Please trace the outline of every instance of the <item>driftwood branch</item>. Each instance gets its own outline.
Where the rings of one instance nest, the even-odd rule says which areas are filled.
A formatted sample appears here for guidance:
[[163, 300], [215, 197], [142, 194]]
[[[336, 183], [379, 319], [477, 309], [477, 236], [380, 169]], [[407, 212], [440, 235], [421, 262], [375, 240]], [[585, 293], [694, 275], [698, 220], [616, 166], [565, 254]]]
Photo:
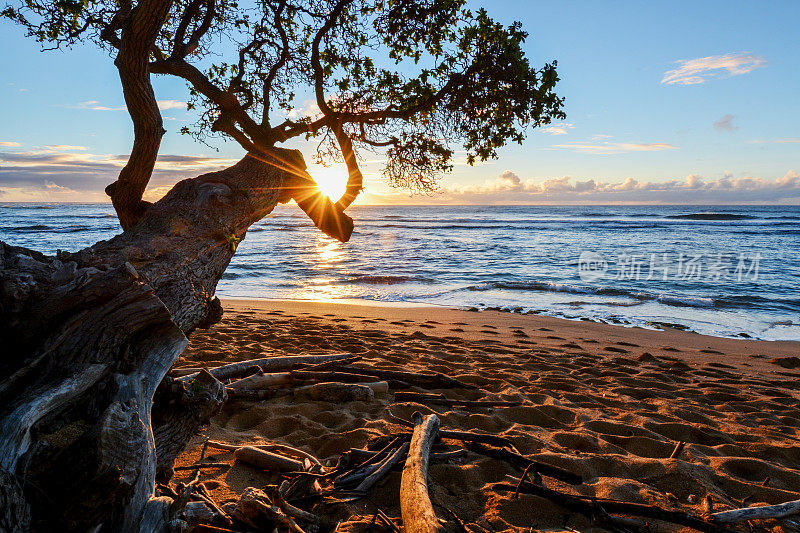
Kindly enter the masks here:
[[489, 408], [518, 406], [523, 403], [520, 401], [506, 401], [484, 400], [469, 400], [451, 399], [447, 398], [442, 395], [413, 392], [395, 392], [395, 399], [398, 401], [410, 401], [422, 403], [429, 403], [448, 406], [481, 407], [489, 407]]
[[424, 417], [420, 414], [415, 413], [415, 425], [405, 466], [402, 473], [400, 498], [401, 504], [401, 513], [405, 527], [405, 531], [409, 533], [443, 533], [444, 529], [435, 514], [429, 495], [427, 485], [427, 475], [431, 448], [436, 438], [440, 423], [437, 415], [428, 415]]
[[608, 519], [608, 513], [614, 512], [626, 515], [650, 518], [685, 526], [707, 533], [732, 533], [726, 529], [683, 511], [669, 510], [649, 505], [624, 502], [613, 500], [593, 498], [589, 499], [564, 493], [531, 483], [514, 479], [515, 484], [499, 483], [494, 485], [494, 489], [515, 492], [518, 488], [521, 493], [530, 494], [544, 498], [568, 510], [582, 514], [590, 518]]
[[[340, 353], [338, 354], [332, 354], [305, 356], [297, 356], [275, 357], [255, 359], [233, 363], [210, 369], [209, 373], [219, 380], [225, 380], [235, 378], [241, 376], [254, 366], [258, 366], [266, 373], [281, 372], [307, 365], [316, 365], [341, 360], [346, 360], [352, 357], [350, 353]], [[183, 381], [191, 381], [198, 375], [194, 373], [178, 378]]]
[[800, 500], [796, 500], [781, 504], [728, 510], [712, 514], [710, 518], [715, 522], [720, 523], [733, 523], [757, 519], [777, 519], [800, 514]]

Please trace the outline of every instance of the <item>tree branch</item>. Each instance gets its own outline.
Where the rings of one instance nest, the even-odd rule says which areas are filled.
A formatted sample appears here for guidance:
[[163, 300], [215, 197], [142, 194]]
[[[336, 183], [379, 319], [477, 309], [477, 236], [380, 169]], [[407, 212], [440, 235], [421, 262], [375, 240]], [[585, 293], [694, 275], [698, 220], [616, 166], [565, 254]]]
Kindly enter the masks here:
[[148, 60], [156, 38], [172, 5], [172, 0], [143, 0], [131, 13], [122, 27], [121, 43], [115, 63], [119, 72], [126, 105], [134, 125], [134, 142], [128, 162], [121, 171], [117, 180], [106, 188], [106, 192], [111, 198], [123, 229], [129, 229], [138, 222], [146, 208], [142, 197], [153, 171], [164, 130], [162, 119], [150, 79]]

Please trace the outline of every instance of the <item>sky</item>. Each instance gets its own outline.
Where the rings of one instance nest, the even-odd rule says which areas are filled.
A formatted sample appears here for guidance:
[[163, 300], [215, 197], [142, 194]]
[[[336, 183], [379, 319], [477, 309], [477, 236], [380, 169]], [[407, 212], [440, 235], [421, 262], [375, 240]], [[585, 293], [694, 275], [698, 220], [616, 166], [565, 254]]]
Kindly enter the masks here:
[[[800, 205], [800, 46], [796, 43], [800, 4], [797, 0], [761, 2], [718, 1], [680, 2], [495, 0], [471, 3], [472, 7], [486, 6], [490, 15], [506, 24], [519, 19], [530, 35], [524, 49], [534, 65], [557, 60], [560, 82], [556, 91], [566, 99], [567, 120], [529, 132], [526, 142], [501, 149], [499, 158], [470, 167], [458, 151], [454, 171], [440, 180], [441, 191], [427, 196], [389, 188], [380, 177], [381, 159], [369, 153], [362, 165], [367, 186], [357, 202], [364, 204], [736, 204], [758, 203]], [[103, 191], [125, 163], [132, 141], [132, 131], [112, 57], [89, 46], [42, 52], [39, 45], [25, 38], [22, 29], [5, 20], [0, 21], [0, 174], [0, 201], [108, 201]], [[188, 93], [182, 81], [158, 76], [153, 81], [167, 130], [146, 198], [156, 199], [178, 180], [232, 165], [245, 154], [235, 142], [213, 141], [211, 148], [179, 134], [181, 126], [193, 123], [195, 115], [185, 109]], [[341, 167], [311, 168], [310, 173], [332, 189], [343, 185], [347, 172]], [[314, 145], [296, 144], [311, 162]]]

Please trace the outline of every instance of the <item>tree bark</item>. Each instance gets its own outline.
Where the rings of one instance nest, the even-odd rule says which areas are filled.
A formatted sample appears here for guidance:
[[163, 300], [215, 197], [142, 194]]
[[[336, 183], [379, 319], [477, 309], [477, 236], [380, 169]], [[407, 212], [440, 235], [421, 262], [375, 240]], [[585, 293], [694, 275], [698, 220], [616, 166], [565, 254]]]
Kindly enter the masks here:
[[[221, 406], [225, 399], [224, 387], [209, 374], [201, 374], [188, 385], [163, 377], [188, 342], [186, 336], [195, 328], [208, 326], [221, 318], [221, 308], [213, 291], [249, 226], [270, 212], [278, 202], [288, 201], [305, 168], [298, 152], [276, 149], [269, 154], [249, 155], [232, 167], [178, 183], [163, 199], [149, 207], [144, 218], [120, 235], [75, 253], [58, 253], [56, 258], [0, 243], [0, 344], [4, 347], [0, 367], [4, 379], [0, 384], [0, 531], [88, 531], [100, 526], [102, 531], [165, 531], [172, 520], [168, 498], [157, 498], [154, 493], [156, 472], [168, 478], [172, 460], [200, 425]], [[289, 172], [279, 161], [294, 160], [297, 172]]]

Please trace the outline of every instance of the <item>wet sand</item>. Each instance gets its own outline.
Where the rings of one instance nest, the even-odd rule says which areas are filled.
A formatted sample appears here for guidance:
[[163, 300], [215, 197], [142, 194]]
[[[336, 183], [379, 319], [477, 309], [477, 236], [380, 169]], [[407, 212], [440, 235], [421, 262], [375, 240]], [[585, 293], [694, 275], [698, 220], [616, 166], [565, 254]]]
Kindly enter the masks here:
[[[521, 401], [519, 406], [498, 408], [450, 407], [395, 401], [392, 391], [367, 402], [297, 401], [288, 396], [259, 402], [232, 400], [205, 431], [212, 439], [237, 444], [278, 442], [301, 448], [323, 459], [334, 458], [352, 447], [363, 447], [370, 437], [398, 430], [386, 411], [407, 419], [416, 411], [439, 414], [443, 429], [471, 430], [505, 436], [532, 459], [569, 469], [583, 476], [584, 484], [574, 488], [545, 477], [545, 485], [583, 495], [612, 498], [704, 513], [706, 496], [713, 498], [715, 510], [800, 499], [800, 359], [800, 343], [713, 338], [683, 331], [655, 331], [539, 316], [486, 311], [481, 313], [430, 307], [393, 307], [268, 300], [226, 300], [224, 320], [209, 330], [195, 332], [176, 367], [212, 366], [259, 357], [349, 352], [362, 357], [356, 365], [411, 371], [437, 372], [477, 386], [476, 390], [440, 389], [433, 391], [455, 399]], [[585, 519], [537, 497], [494, 491], [492, 485], [520, 472], [502, 462], [471, 453], [456, 462], [431, 464], [429, 479], [432, 501], [453, 511], [473, 531], [601, 531]], [[399, 469], [360, 501], [328, 508], [329, 514], [346, 522], [338, 530], [360, 530], [378, 507], [392, 517], [399, 517]], [[216, 502], [235, 501], [247, 486], [262, 487], [278, 478], [236, 463], [232, 468], [205, 471]], [[198, 435], [176, 464], [188, 465], [197, 460], [204, 437]], [[206, 460], [233, 462], [232, 453], [214, 450]], [[678, 460], [668, 458], [679, 440], [688, 443]], [[659, 522], [658, 531], [682, 530]], [[176, 481], [188, 477], [188, 472], [177, 472]], [[783, 531], [794, 526], [783, 520]]]

